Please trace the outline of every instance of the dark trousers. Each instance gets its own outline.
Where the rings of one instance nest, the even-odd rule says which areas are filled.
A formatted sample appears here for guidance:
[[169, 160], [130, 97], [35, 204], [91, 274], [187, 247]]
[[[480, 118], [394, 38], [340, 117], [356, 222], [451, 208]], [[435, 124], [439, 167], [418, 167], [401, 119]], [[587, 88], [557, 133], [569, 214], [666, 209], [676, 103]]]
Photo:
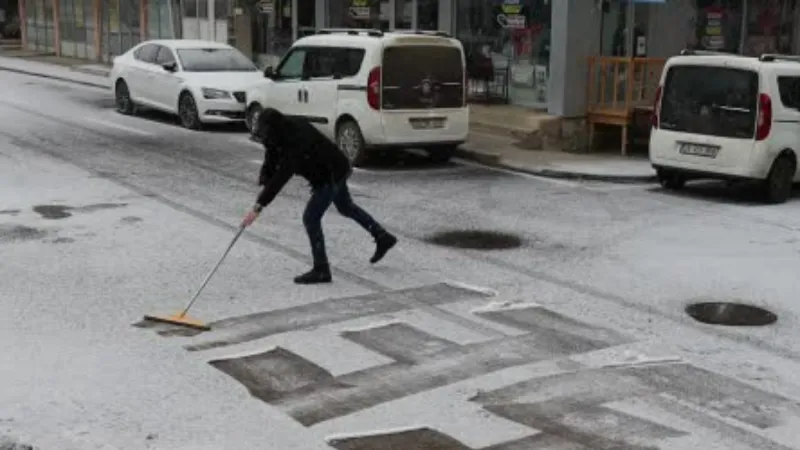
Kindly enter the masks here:
[[322, 218], [332, 202], [342, 215], [355, 221], [375, 238], [385, 233], [383, 227], [369, 214], [353, 202], [347, 184], [346, 178], [338, 182], [321, 186], [313, 190], [303, 215], [303, 222], [309, 238], [315, 267], [328, 265], [324, 236], [321, 224]]

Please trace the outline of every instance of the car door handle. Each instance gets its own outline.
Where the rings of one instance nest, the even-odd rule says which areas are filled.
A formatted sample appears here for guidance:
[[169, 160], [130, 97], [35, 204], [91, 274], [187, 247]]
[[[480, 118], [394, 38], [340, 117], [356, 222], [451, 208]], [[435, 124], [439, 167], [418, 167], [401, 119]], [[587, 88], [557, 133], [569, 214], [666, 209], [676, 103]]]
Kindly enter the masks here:
[[303, 102], [302, 90], [299, 89], [297, 92], [298, 102]]
[[308, 91], [304, 89], [303, 92], [303, 102], [308, 103], [308, 98], [309, 96]]

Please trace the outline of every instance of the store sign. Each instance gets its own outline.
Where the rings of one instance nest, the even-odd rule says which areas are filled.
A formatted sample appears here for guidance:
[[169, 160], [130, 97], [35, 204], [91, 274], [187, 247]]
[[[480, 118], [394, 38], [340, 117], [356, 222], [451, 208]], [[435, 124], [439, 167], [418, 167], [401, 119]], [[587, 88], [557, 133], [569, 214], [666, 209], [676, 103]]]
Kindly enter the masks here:
[[357, 19], [369, 19], [371, 16], [371, 8], [367, 6], [354, 6], [349, 8], [349, 14], [352, 18]]
[[274, 13], [274, 4], [273, 0], [262, 0], [258, 5], [260, 13], [265, 14], [270, 14]]
[[508, 15], [506, 14], [499, 14], [496, 19], [499, 24], [504, 28], [509, 29], [524, 29], [526, 24], [525, 16], [517, 14]]

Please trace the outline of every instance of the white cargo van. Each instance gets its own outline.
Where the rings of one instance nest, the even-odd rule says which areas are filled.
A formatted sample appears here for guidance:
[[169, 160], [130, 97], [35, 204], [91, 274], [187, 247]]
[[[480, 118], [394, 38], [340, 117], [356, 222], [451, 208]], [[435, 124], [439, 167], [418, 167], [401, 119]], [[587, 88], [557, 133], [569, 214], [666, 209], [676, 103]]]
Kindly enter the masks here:
[[734, 55], [684, 50], [681, 55], [670, 58], [664, 67], [656, 97], [649, 148], [650, 160], [662, 184], [668, 189], [681, 189], [688, 180], [704, 178], [728, 180], [756, 180], [763, 190], [767, 201], [777, 203], [786, 201], [791, 195], [793, 182], [798, 181], [797, 155], [800, 150], [800, 58], [767, 54], [757, 58]]

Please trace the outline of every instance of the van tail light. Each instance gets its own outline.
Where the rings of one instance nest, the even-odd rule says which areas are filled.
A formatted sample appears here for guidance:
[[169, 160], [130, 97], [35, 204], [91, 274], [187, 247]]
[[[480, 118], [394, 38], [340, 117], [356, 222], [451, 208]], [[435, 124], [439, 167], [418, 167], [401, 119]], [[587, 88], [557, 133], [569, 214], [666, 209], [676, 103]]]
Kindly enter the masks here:
[[379, 65], [371, 70], [368, 76], [367, 87], [367, 100], [370, 107], [375, 110], [380, 110], [381, 86], [381, 69]]
[[764, 140], [770, 135], [772, 124], [772, 105], [771, 98], [766, 93], [760, 93], [759, 98], [756, 135], [755, 139], [758, 141]]
[[659, 128], [660, 124], [660, 111], [662, 94], [663, 90], [662, 86], [659, 86], [656, 91], [655, 96], [653, 111], [651, 117], [651, 123], [653, 128]]

